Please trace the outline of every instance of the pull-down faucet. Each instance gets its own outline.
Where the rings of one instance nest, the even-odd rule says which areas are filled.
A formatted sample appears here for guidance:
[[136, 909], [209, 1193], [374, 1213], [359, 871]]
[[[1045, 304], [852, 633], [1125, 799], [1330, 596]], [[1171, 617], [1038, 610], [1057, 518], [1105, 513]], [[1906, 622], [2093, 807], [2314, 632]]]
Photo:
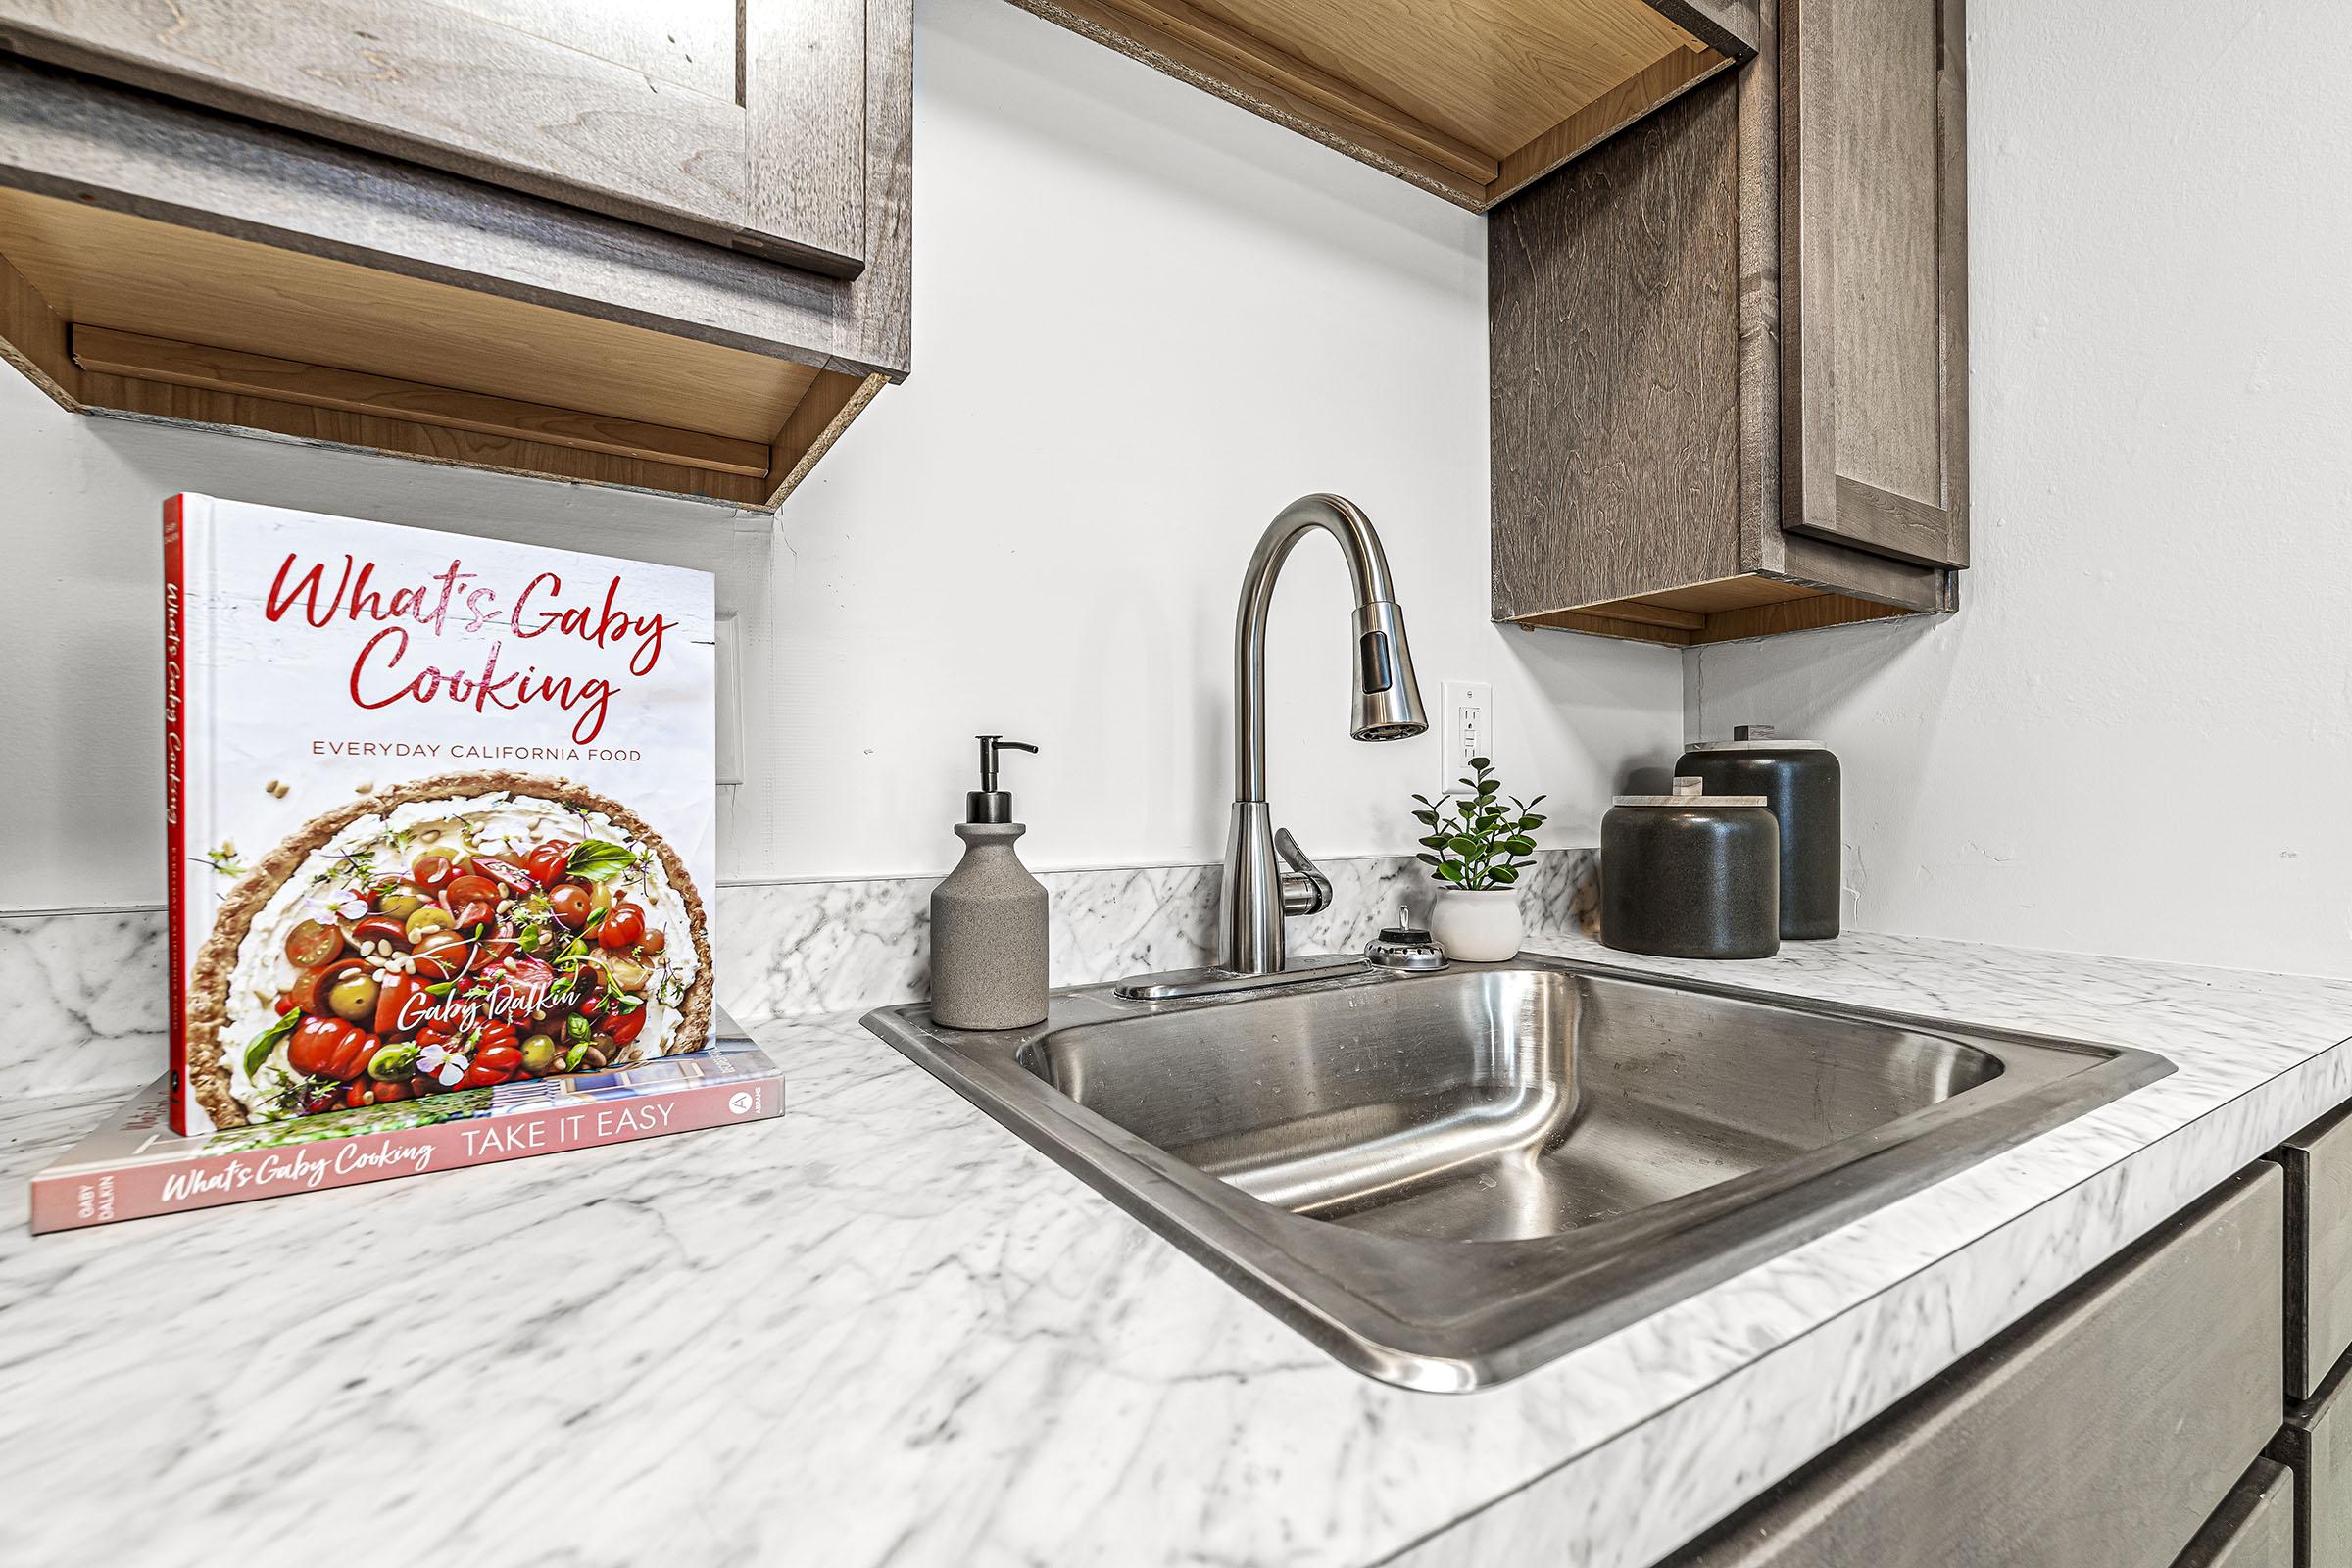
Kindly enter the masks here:
[[1244, 576], [1237, 614], [1235, 650], [1235, 792], [1220, 894], [1216, 967], [1211, 971], [1143, 977], [1120, 986], [1123, 996], [1165, 998], [1235, 987], [1236, 981], [1262, 984], [1286, 968], [1285, 917], [1317, 912], [1331, 903], [1331, 886], [1287, 831], [1274, 829], [1266, 796], [1264, 642], [1268, 609], [1280, 570], [1298, 538], [1318, 527], [1331, 533], [1343, 551], [1357, 604], [1352, 617], [1355, 674], [1350, 733], [1358, 741], [1384, 741], [1418, 735], [1427, 729], [1403, 624], [1378, 535], [1360, 509], [1341, 497], [1315, 493], [1294, 502], [1273, 519], [1260, 538]]

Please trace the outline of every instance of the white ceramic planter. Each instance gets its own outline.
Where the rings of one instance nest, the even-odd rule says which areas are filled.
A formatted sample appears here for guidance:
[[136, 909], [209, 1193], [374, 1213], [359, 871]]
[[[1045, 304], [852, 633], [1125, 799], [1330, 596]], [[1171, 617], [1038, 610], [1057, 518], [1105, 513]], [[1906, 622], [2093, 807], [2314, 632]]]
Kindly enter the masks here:
[[1517, 956], [1524, 934], [1519, 892], [1516, 888], [1487, 890], [1441, 890], [1435, 894], [1430, 919], [1430, 931], [1450, 959], [1475, 962], [1501, 961]]

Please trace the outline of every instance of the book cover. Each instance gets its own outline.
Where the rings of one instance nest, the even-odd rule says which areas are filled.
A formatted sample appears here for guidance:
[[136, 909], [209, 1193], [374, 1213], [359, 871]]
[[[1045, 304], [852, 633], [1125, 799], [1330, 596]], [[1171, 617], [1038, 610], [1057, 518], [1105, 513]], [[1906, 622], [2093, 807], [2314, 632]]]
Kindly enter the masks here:
[[40, 1233], [377, 1181], [779, 1116], [785, 1107], [783, 1073], [748, 1038], [724, 1038], [708, 1050], [613, 1070], [531, 1079], [182, 1137], [167, 1128], [170, 1079], [164, 1077], [132, 1097], [119, 1114], [33, 1177], [29, 1187], [32, 1231]]
[[713, 986], [703, 892], [714, 883], [713, 579], [704, 572], [182, 494], [167, 502], [165, 625], [172, 1066], [166, 1107], [172, 1130], [188, 1135], [627, 1065], [707, 1047], [712, 1039]]

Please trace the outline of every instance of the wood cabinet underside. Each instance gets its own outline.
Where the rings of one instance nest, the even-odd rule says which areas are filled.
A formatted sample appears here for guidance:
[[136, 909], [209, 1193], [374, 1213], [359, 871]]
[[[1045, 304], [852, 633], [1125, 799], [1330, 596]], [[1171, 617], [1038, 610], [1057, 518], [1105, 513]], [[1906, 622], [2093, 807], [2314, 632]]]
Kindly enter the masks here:
[[776, 506], [885, 383], [905, 378], [910, 362], [911, 21], [908, 0], [870, 0], [878, 24], [864, 69], [864, 269], [855, 277], [830, 276], [40, 64], [0, 55], [0, 355], [65, 408], [766, 510]]
[[1022, 8], [1479, 213], [1754, 52], [1756, 25], [1752, 0], [1468, 0], [1443, 7], [1405, 0], [1013, 0]]
[[756, 509], [774, 506], [885, 380], [745, 352], [14, 190], [0, 188], [0, 352], [67, 409], [177, 421], [503, 471], [650, 490]]

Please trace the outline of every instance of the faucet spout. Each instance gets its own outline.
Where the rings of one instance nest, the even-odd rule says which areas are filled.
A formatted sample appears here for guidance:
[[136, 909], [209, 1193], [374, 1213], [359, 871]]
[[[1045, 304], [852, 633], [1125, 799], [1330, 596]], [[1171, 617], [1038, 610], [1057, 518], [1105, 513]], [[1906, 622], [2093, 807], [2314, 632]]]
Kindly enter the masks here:
[[1305, 533], [1320, 528], [1340, 544], [1356, 601], [1351, 623], [1355, 660], [1350, 734], [1360, 741], [1385, 741], [1420, 734], [1427, 728], [1404, 629], [1379, 535], [1360, 509], [1337, 495], [1313, 494], [1292, 503], [1265, 528], [1245, 573], [1237, 614], [1235, 652], [1235, 798], [1220, 901], [1218, 967], [1236, 974], [1272, 974], [1285, 968], [1284, 916], [1316, 911], [1329, 902], [1329, 886], [1286, 833], [1279, 848], [1294, 869], [1286, 876], [1276, 862], [1277, 840], [1266, 799], [1264, 642], [1274, 585], [1292, 549]]

